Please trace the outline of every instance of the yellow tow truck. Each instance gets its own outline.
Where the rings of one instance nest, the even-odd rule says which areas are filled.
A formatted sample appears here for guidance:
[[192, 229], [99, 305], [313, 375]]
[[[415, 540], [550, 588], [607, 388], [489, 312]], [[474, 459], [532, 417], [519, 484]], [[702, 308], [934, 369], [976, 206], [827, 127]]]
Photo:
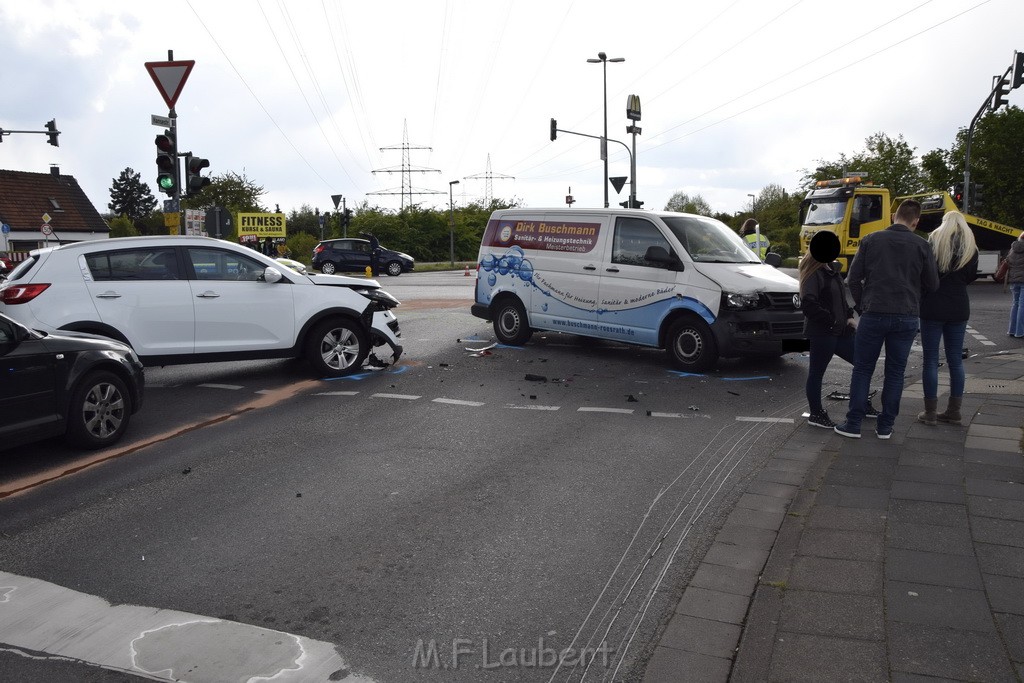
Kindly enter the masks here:
[[[905, 199], [916, 199], [922, 204], [922, 214], [917, 230], [928, 233], [940, 226], [942, 217], [947, 211], [960, 211], [947, 191], [935, 191], [891, 198], [889, 189], [871, 184], [858, 174], [838, 179], [818, 181], [802, 202], [800, 209], [800, 253], [806, 253], [812, 236], [821, 229], [834, 231], [840, 239], [841, 251], [838, 259], [845, 274], [858, 248], [860, 239], [866, 235], [889, 226], [897, 207]], [[992, 275], [999, 258], [1021, 234], [1022, 230], [965, 213], [965, 218], [974, 235], [982, 256], [979, 269], [980, 275]]]

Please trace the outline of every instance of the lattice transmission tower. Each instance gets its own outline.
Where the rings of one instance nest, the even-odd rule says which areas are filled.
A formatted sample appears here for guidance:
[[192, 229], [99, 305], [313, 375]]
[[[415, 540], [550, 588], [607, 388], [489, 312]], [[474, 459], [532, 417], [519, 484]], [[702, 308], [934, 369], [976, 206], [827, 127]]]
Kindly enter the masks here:
[[493, 179], [514, 179], [514, 176], [492, 172], [491, 167], [491, 161], [490, 154], [487, 154], [486, 168], [485, 172], [472, 175], [465, 177], [466, 180], [473, 179], [485, 179], [484, 206], [488, 208], [491, 204], [493, 196]]
[[410, 162], [410, 150], [431, 150], [430, 147], [410, 145], [408, 139], [407, 122], [403, 121], [403, 144], [379, 148], [381, 151], [394, 150], [402, 150], [402, 161], [401, 166], [374, 170], [371, 173], [401, 173], [401, 185], [399, 189], [394, 188], [378, 191], [367, 192], [368, 195], [401, 195], [401, 209], [406, 208], [406, 196], [409, 200], [408, 205], [413, 206], [412, 195], [445, 194], [441, 191], [422, 189], [413, 189], [411, 181], [411, 173], [429, 173], [433, 172], [440, 173], [440, 169], [435, 169], [423, 167], [413, 167]]

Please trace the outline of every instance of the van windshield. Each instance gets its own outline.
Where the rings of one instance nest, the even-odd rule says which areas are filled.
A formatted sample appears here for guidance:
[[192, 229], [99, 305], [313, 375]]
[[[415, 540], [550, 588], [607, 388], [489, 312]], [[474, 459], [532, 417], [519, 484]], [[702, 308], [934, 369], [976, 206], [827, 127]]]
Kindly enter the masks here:
[[694, 262], [719, 263], [760, 263], [758, 258], [736, 233], [723, 223], [713, 218], [697, 216], [660, 216]]

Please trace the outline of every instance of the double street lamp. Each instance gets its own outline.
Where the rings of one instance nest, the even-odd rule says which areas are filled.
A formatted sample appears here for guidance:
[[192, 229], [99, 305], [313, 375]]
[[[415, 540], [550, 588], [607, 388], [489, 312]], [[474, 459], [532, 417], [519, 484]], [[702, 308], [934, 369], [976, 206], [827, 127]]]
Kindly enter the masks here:
[[609, 208], [608, 177], [609, 173], [608, 166], [608, 154], [607, 145], [608, 135], [607, 94], [607, 71], [606, 66], [608, 62], [623, 62], [626, 60], [620, 57], [608, 59], [605, 52], [599, 52], [597, 59], [591, 58], [587, 59], [587, 63], [601, 63], [603, 71], [603, 98], [604, 120], [604, 130], [601, 142], [601, 156], [604, 162], [604, 175], [602, 183], [604, 188], [604, 207]]
[[453, 198], [453, 186], [461, 182], [458, 180], [449, 181], [450, 209], [450, 262], [451, 266], [454, 266], [454, 221]]

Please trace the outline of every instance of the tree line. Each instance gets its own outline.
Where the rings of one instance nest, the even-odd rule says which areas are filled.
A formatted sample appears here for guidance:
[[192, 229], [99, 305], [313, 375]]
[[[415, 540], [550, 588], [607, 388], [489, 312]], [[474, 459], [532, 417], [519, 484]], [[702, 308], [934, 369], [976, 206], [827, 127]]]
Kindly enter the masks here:
[[[950, 189], [962, 179], [968, 130], [960, 129], [948, 149], [934, 149], [918, 157], [915, 148], [900, 134], [894, 138], [881, 131], [866, 137], [863, 149], [828, 160], [817, 159], [813, 169], [803, 169], [799, 186], [789, 190], [777, 184], [766, 185], [755, 195], [752, 210], [717, 213], [701, 195], [676, 192], [663, 209], [711, 216], [736, 229], [749, 217], [755, 217], [775, 250], [785, 257], [799, 255], [799, 210], [802, 199], [818, 180], [842, 177], [847, 171], [865, 172], [872, 183], [888, 187], [894, 196]], [[294, 258], [308, 262], [318, 240], [372, 233], [387, 247], [409, 253], [422, 262], [444, 262], [450, 259], [449, 210], [414, 206], [397, 211], [371, 206], [366, 201], [355, 207], [347, 230], [342, 226], [339, 214], [332, 213], [321, 231], [318, 213], [307, 204], [287, 212], [287, 245]], [[984, 204], [978, 215], [1011, 226], [1024, 227], [1024, 167], [1020, 159], [1024, 146], [1024, 110], [1013, 106], [986, 115], [977, 124], [971, 144], [971, 181], [984, 186]], [[127, 168], [111, 183], [108, 221], [112, 236], [164, 234], [168, 233], [150, 188], [133, 169]], [[197, 196], [182, 201], [182, 208], [226, 207], [234, 216], [241, 212], [270, 212], [261, 202], [266, 189], [245, 176], [230, 171], [211, 178], [212, 182]], [[455, 208], [453, 229], [455, 261], [474, 261], [488, 217], [493, 210], [518, 206], [518, 200], [495, 199], [488, 206], [478, 202]], [[227, 239], [238, 238], [234, 231]]]

